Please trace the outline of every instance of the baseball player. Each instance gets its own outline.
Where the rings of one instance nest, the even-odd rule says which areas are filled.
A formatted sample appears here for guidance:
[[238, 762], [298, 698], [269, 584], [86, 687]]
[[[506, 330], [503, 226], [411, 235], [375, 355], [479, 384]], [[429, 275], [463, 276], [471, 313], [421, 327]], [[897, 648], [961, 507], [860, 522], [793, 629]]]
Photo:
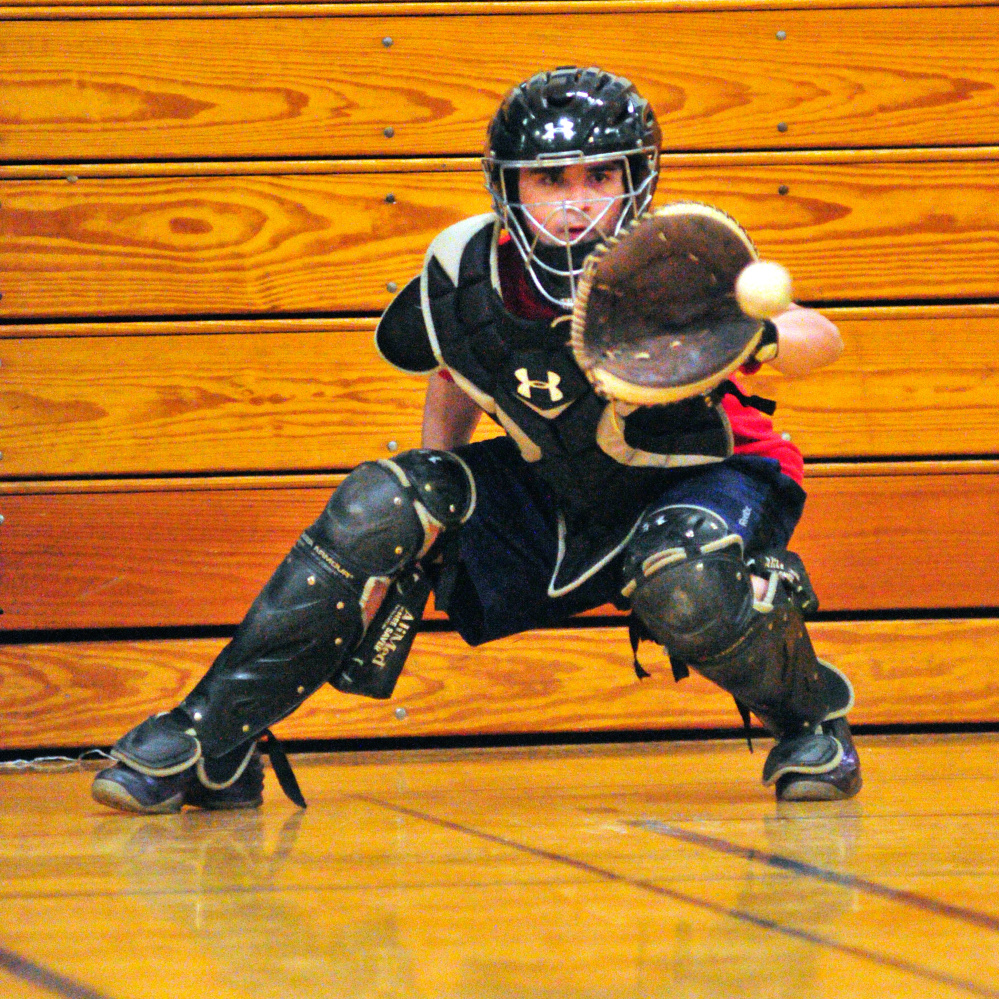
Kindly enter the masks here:
[[[630, 615], [632, 646], [650, 638], [664, 647], [679, 680], [693, 668], [733, 695], [747, 726], [752, 712], [776, 738], [762, 772], [780, 800], [833, 800], [856, 795], [862, 782], [846, 716], [854, 699], [848, 678], [815, 655], [802, 618], [818, 604], [799, 558], [786, 550], [805, 499], [799, 449], [773, 429], [766, 401], [744, 395], [729, 374], [754, 370], [767, 360], [785, 374], [800, 375], [834, 360], [843, 348], [836, 326], [812, 310], [789, 303], [770, 319], [751, 318], [733, 305], [733, 268], [720, 262], [704, 227], [717, 221], [710, 209], [667, 212], [654, 236], [670, 253], [671, 280], [648, 279], [650, 269], [638, 267], [637, 284], [616, 286], [620, 268], [614, 256], [646, 219], [658, 178], [660, 129], [650, 104], [623, 78], [595, 68], [568, 67], [540, 73], [510, 90], [489, 127], [483, 166], [494, 210], [452, 225], [430, 243], [421, 273], [407, 284], [383, 313], [375, 343], [385, 360], [404, 371], [429, 375], [420, 449], [360, 464], [332, 495], [319, 519], [303, 533], [255, 600], [232, 640], [178, 707], [143, 722], [121, 738], [111, 752], [117, 763], [96, 776], [92, 794], [100, 803], [142, 813], [257, 806], [262, 801], [261, 739], [289, 797], [305, 804], [270, 729], [328, 681], [343, 692], [389, 697], [400, 672], [431, 588], [461, 637], [473, 646], [613, 602]], [[648, 349], [597, 340], [630, 332], [636, 310], [665, 322], [666, 338], [656, 336]], [[503, 437], [471, 444], [471, 434], [484, 411], [507, 431]], [[659, 347], [691, 361], [663, 384]], [[674, 253], [672, 229], [692, 226], [701, 242]], [[722, 256], [749, 243], [736, 227]], [[581, 305], [604, 324], [593, 341]], [[617, 313], [599, 312], [599, 297], [614, 301]]]

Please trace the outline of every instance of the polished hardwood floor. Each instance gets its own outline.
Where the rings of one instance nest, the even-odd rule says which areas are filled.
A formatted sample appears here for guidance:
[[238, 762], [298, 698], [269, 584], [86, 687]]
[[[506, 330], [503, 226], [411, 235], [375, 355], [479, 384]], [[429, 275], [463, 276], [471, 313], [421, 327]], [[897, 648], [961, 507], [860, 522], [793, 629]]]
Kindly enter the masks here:
[[739, 741], [670, 742], [563, 747], [302, 755], [293, 759], [309, 808], [301, 812], [283, 798], [269, 771], [265, 805], [257, 811], [146, 817], [116, 814], [90, 801], [91, 770], [2, 773], [0, 786], [0, 996], [16, 999], [205, 999], [295, 999], [299, 997], [459, 999], [784, 999], [999, 996], [999, 734], [861, 737], [866, 784], [858, 799], [844, 803], [777, 805], [758, 781], [767, 741], [751, 757]]

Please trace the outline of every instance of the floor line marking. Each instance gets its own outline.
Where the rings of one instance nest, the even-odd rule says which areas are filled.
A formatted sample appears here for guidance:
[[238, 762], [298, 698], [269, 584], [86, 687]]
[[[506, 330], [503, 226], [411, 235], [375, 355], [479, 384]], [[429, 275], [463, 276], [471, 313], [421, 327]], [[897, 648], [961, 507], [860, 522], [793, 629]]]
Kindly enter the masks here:
[[718, 852], [736, 856], [751, 861], [757, 861], [769, 866], [805, 877], [850, 888], [855, 888], [869, 894], [912, 906], [930, 913], [953, 918], [995, 932], [999, 932], [999, 920], [983, 912], [941, 901], [908, 890], [895, 888], [849, 874], [843, 874], [777, 854], [742, 846], [723, 839], [685, 829], [654, 819], [626, 820], [629, 825]]
[[38, 986], [66, 999], [109, 999], [109, 997], [67, 977], [32, 962], [0, 945], [0, 967], [8, 971], [15, 977], [34, 985]]
[[542, 848], [535, 847], [450, 820], [440, 818], [409, 807], [382, 800], [373, 796], [356, 794], [355, 799], [515, 850], [533, 856], [587, 872], [604, 880], [623, 884], [773, 931], [937, 983], [948, 985], [987, 999], [999, 999], [999, 992], [974, 982], [882, 954], [760, 917], [739, 909], [732, 909], [707, 900], [694, 897], [645, 879], [635, 878]]

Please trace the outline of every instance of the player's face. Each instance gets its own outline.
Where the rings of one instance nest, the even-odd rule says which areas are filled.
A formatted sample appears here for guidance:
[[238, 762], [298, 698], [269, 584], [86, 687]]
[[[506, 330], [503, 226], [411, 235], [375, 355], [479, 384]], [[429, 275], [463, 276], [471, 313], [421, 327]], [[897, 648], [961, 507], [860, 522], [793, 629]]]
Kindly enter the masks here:
[[579, 163], [562, 166], [520, 168], [518, 179], [519, 201], [532, 234], [541, 242], [549, 245], [572, 244], [582, 237], [600, 239], [613, 234], [624, 207], [625, 181], [622, 162], [618, 159], [594, 163]]

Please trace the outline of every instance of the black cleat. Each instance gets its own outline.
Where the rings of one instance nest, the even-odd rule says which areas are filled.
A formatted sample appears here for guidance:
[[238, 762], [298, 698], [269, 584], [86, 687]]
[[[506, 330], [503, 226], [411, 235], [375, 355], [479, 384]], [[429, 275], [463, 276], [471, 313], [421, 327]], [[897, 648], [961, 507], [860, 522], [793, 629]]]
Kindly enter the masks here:
[[173, 776], [161, 777], [147, 776], [120, 762], [98, 773], [92, 785], [92, 795], [96, 801], [115, 809], [145, 814], [178, 813], [184, 805], [211, 810], [252, 808], [261, 806], [263, 799], [263, 769], [259, 753], [255, 750], [251, 756], [244, 771], [231, 786], [218, 790], [205, 787], [200, 781], [193, 767]]
[[[851, 737], [849, 726], [844, 716], [822, 723], [821, 727], [826, 736], [830, 736], [842, 746], [842, 755], [834, 767], [826, 772], [817, 773], [787, 772], [778, 777], [775, 788], [777, 801], [838, 801], [850, 798], [858, 793], [862, 785], [859, 758]], [[813, 738], [821, 738], [816, 734]]]
[[805, 729], [796, 736], [780, 738], [769, 754], [765, 764], [763, 778], [766, 785], [774, 784], [777, 801], [837, 801], [851, 798], [859, 792], [862, 782], [858, 755], [852, 739], [846, 716], [854, 704], [854, 692], [849, 680], [841, 670], [824, 660], [819, 660], [827, 691], [829, 710], [822, 722], [813, 729]]

